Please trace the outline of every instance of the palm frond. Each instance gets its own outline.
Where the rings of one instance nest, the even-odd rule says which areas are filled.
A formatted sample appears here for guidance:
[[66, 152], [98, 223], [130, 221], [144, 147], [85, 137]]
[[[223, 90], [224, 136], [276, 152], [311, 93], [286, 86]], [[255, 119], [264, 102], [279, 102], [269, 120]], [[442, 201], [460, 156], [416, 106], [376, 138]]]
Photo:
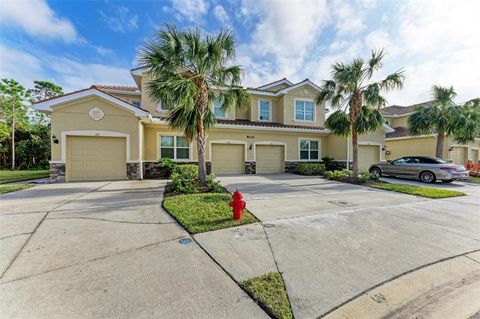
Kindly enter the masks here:
[[333, 134], [337, 135], [346, 136], [350, 135], [351, 131], [351, 124], [349, 120], [348, 114], [340, 110], [338, 110], [334, 112], [326, 119], [325, 126], [332, 131]]
[[356, 129], [359, 134], [364, 134], [375, 131], [383, 125], [384, 121], [383, 117], [381, 113], [377, 108], [373, 108], [366, 106], [362, 106], [362, 108], [358, 118], [356, 122]]
[[380, 83], [382, 89], [388, 92], [393, 90], [395, 89], [399, 89], [403, 88], [405, 77], [403, 69], [398, 71], [393, 73], [389, 75], [383, 80]]
[[371, 52], [371, 56], [368, 62], [368, 65], [366, 71], [366, 75], [367, 79], [370, 79], [375, 71], [377, 71], [383, 67], [383, 63], [382, 60], [385, 55], [384, 50], [382, 49], [380, 50], [372, 50]]

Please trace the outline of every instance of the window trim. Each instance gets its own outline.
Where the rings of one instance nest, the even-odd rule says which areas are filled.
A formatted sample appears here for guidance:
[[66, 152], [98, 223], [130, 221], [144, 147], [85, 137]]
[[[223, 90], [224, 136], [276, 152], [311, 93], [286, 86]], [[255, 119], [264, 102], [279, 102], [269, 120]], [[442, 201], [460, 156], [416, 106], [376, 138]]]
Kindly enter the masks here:
[[[312, 123], [316, 122], [316, 104], [314, 100], [309, 98], [296, 98], [294, 99], [293, 112], [293, 121], [296, 122]], [[296, 105], [297, 101], [304, 102], [312, 102], [313, 104], [313, 119], [311, 120], [300, 120], [296, 119]]]
[[176, 137], [185, 137], [181, 134], [167, 133], [157, 132], [157, 160], [161, 158], [161, 137], [164, 136], [173, 136], [174, 138], [174, 148], [173, 146], [174, 152], [174, 156], [173, 160], [177, 162], [187, 162], [191, 161], [192, 152], [191, 149], [191, 144], [193, 143], [188, 143], [188, 150], [189, 150], [187, 159], [177, 159], [177, 141]]
[[[312, 138], [304, 137], [302, 137], [298, 139], [298, 160], [304, 162], [320, 162], [321, 160], [321, 143], [322, 139]], [[304, 140], [310, 141], [314, 141], [318, 142], [318, 159], [310, 159], [310, 149], [308, 150], [309, 154], [308, 155], [309, 159], [301, 159], [301, 141], [303, 141]]]
[[163, 103], [165, 102], [161, 101], [157, 103], [156, 106], [156, 110], [160, 112], [167, 112], [170, 110], [168, 109], [162, 109], [162, 106], [165, 104]]
[[[214, 114], [215, 118], [220, 119], [227, 119], [228, 117], [227, 113], [228, 114], [227, 110], [224, 111], [224, 116], [222, 117], [216, 115], [215, 112], [215, 101], [218, 97], [217, 96], [212, 104], [212, 111]], [[220, 107], [223, 107], [223, 103], [222, 106]]]
[[[273, 115], [272, 112], [272, 102], [271, 100], [263, 99], [259, 99], [258, 102], [257, 117], [258, 121], [263, 122], [272, 122]], [[269, 108], [268, 113], [269, 111], [269, 119], [267, 120], [263, 120], [260, 118], [261, 114], [261, 102], [268, 102]]]

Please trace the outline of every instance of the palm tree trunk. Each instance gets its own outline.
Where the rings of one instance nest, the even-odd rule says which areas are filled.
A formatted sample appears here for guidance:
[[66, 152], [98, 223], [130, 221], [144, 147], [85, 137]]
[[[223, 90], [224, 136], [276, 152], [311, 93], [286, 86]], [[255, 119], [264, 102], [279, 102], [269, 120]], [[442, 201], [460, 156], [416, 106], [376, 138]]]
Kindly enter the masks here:
[[15, 110], [13, 107], [12, 120], [12, 138], [11, 136], [12, 143], [11, 147], [12, 153], [12, 158], [11, 169], [14, 170], [15, 168], [15, 116], [14, 114]]
[[439, 131], [437, 135], [436, 153], [436, 157], [441, 158], [443, 159], [444, 145], [445, 136], [445, 132], [443, 131]]
[[201, 184], [205, 184], [207, 175], [206, 168], [205, 156], [206, 140], [206, 134], [204, 124], [204, 118], [208, 104], [208, 88], [203, 80], [200, 84], [200, 93], [198, 101], [198, 106], [200, 115], [198, 120], [197, 127], [197, 138], [196, 136], [197, 143], [198, 165], [198, 178]]
[[352, 174], [354, 177], [358, 177], [359, 176], [358, 159], [358, 135], [355, 129], [352, 128]]
[[349, 112], [351, 126], [352, 138], [352, 174], [355, 178], [359, 176], [358, 159], [358, 137], [357, 126], [356, 124], [362, 103], [359, 95], [355, 94], [352, 98], [350, 105]]

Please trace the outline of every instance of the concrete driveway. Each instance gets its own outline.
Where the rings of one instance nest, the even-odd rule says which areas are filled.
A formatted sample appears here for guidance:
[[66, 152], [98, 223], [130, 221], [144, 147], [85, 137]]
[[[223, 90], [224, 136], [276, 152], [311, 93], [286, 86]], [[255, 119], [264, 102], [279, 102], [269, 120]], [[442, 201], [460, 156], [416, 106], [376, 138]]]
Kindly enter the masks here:
[[183, 246], [178, 240], [190, 237], [161, 207], [164, 181], [122, 181], [41, 185], [34, 188], [0, 196], [0, 318], [268, 318], [265, 314], [238, 286], [194, 241]]
[[[324, 179], [287, 174], [280, 175], [228, 176], [221, 177], [222, 182], [230, 190], [240, 189], [245, 195], [248, 209], [262, 221], [262, 225], [249, 225], [232, 230], [213, 232], [200, 235], [197, 239], [233, 276], [252, 275], [259, 269], [271, 269], [273, 264], [283, 275], [296, 318], [316, 318], [324, 316], [363, 295], [370, 290], [405, 274], [456, 256], [466, 256], [480, 249], [480, 225], [479, 196], [470, 195], [460, 198], [432, 200], [359, 186], [333, 182]], [[480, 264], [474, 257], [469, 257], [467, 261], [477, 277], [476, 285], [480, 285]], [[270, 254], [273, 261], [263, 261], [265, 268], [258, 264], [260, 258], [250, 260], [245, 257], [252, 253], [266, 256]], [[480, 309], [480, 296], [474, 296], [471, 306], [475, 309]], [[258, 248], [261, 241], [267, 242], [261, 253]], [[445, 276], [438, 276], [437, 287]], [[355, 316], [339, 316], [343, 318], [355, 318]], [[475, 293], [480, 292], [477, 286]]]

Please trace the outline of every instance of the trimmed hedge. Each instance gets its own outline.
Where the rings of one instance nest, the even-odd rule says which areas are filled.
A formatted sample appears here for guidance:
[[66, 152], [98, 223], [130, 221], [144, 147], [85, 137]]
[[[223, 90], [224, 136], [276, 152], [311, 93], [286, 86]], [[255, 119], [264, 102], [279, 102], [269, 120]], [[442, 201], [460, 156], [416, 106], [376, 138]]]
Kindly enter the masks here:
[[296, 168], [296, 172], [301, 175], [314, 176], [324, 175], [326, 170], [324, 164], [316, 163], [299, 163]]

